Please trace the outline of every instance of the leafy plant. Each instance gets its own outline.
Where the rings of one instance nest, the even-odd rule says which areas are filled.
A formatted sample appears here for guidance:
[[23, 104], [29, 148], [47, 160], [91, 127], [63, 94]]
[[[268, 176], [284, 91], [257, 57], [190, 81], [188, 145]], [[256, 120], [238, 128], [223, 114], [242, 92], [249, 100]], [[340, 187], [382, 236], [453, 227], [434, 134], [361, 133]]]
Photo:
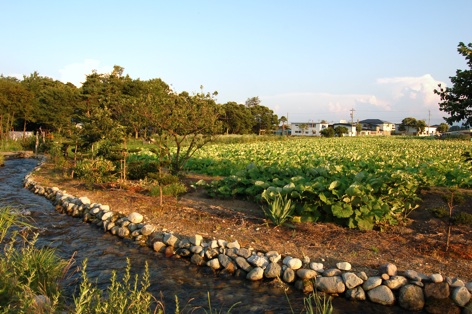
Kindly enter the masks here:
[[262, 198], [268, 203], [269, 207], [263, 207], [263, 210], [266, 216], [277, 226], [281, 225], [291, 218], [294, 212], [295, 208], [291, 201], [287, 196], [283, 197], [280, 193], [274, 194], [265, 190], [262, 194]]
[[113, 179], [115, 168], [114, 164], [110, 161], [102, 158], [97, 158], [93, 160], [91, 159], [85, 159], [78, 162], [75, 168], [75, 173], [77, 177], [85, 180], [87, 184], [102, 183], [108, 182]]

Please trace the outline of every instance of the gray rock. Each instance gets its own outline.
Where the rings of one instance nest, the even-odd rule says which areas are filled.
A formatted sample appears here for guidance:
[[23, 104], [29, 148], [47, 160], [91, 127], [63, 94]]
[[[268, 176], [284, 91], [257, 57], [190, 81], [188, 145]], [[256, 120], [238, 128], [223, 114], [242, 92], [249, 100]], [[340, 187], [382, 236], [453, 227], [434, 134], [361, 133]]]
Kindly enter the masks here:
[[342, 272], [342, 271], [336, 268], [330, 268], [332, 269], [328, 269], [323, 272], [323, 276], [325, 277], [340, 276], [341, 276]]
[[427, 283], [424, 288], [425, 297], [428, 299], [430, 298], [439, 299], [444, 299], [449, 298], [450, 293], [450, 289], [449, 285], [445, 282], [440, 282], [442, 283]]
[[351, 272], [345, 272], [347, 273], [343, 273], [342, 276], [343, 279], [347, 289], [352, 289], [362, 284], [363, 284], [364, 281], [355, 274]]
[[190, 237], [189, 238], [189, 242], [194, 245], [198, 246], [202, 244], [201, 243], [203, 239], [203, 237], [202, 236], [197, 234], [198, 235], [194, 235]]
[[364, 281], [366, 281], [368, 278], [367, 274], [363, 271], [359, 272], [355, 274]]
[[464, 282], [461, 280], [457, 278], [446, 277], [446, 281], [449, 285], [452, 288], [461, 287], [465, 286]]
[[440, 274], [431, 274], [429, 277], [431, 281], [431, 282], [436, 283], [444, 282], [442, 281], [444, 280], [442, 275]]
[[310, 266], [311, 269], [317, 271], [319, 273], [323, 273], [324, 271], [324, 265], [322, 263], [312, 262], [311, 262], [309, 266]]
[[160, 241], [157, 241], [153, 243], [153, 250], [157, 252], [163, 252], [166, 246], [166, 244]]
[[201, 266], [205, 264], [205, 260], [201, 255], [197, 254], [193, 254], [190, 259], [191, 263], [195, 264], [196, 265]]
[[291, 283], [295, 281], [296, 277], [295, 272], [294, 270], [290, 268], [286, 268], [283, 273], [283, 278], [282, 276], [283, 281], [287, 283]]
[[340, 270], [344, 271], [348, 271], [351, 270], [352, 267], [350, 263], [346, 262], [340, 262], [336, 264], [336, 267]]
[[219, 254], [218, 257], [218, 259], [222, 267], [225, 268], [232, 262], [231, 258], [224, 254]]
[[155, 231], [155, 226], [154, 226], [150, 224], [148, 224], [144, 225], [141, 229], [141, 234], [147, 236], [151, 234]]
[[472, 292], [472, 282], [469, 282], [465, 284], [465, 286], [471, 294]]
[[423, 289], [417, 286], [413, 285], [406, 285], [401, 288], [399, 293], [398, 300], [400, 307], [410, 311], [417, 311], [422, 310], [425, 304], [425, 300], [424, 296]]
[[286, 266], [294, 270], [296, 270], [302, 267], [302, 261], [300, 259], [296, 258], [291, 258], [287, 260], [285, 264], [285, 258], [284, 260], [284, 264], [288, 265]]
[[264, 269], [269, 263], [269, 259], [268, 261], [267, 257], [259, 255], [251, 255], [247, 260], [250, 264], [254, 266], [263, 268]]
[[395, 265], [391, 263], [387, 263], [382, 265], [379, 267], [379, 273], [382, 274], [386, 274], [389, 276], [395, 276], [397, 273], [397, 269], [396, 265]]
[[270, 262], [274, 263], [278, 263], [281, 259], [281, 255], [276, 251], [270, 251], [265, 254], [267, 258], [268, 258]]
[[84, 197], [80, 197], [79, 199], [80, 203], [86, 205], [91, 204], [91, 202], [89, 198], [85, 196]]
[[222, 239], [218, 239], [217, 242], [219, 247], [224, 248], [225, 248], [228, 242]]
[[380, 285], [368, 291], [367, 290], [367, 294], [371, 302], [372, 302], [384, 305], [393, 305], [395, 302], [395, 298], [392, 291], [386, 286], [384, 285]]
[[207, 248], [204, 250], [204, 254], [207, 259], [211, 259], [219, 255], [219, 254], [218, 250], [209, 248]]
[[280, 278], [282, 273], [282, 269], [280, 265], [279, 264], [275, 262], [271, 262], [265, 269], [264, 271], [264, 275], [265, 277], [270, 279], [275, 278]]
[[128, 228], [124, 227], [119, 227], [117, 231], [117, 235], [120, 237], [124, 238], [128, 236], [129, 236], [130, 232], [130, 230]]
[[246, 248], [241, 248], [236, 250], [236, 254], [247, 259], [248, 258], [252, 255], [250, 250], [249, 250]]
[[106, 220], [112, 217], [113, 217], [114, 213], [112, 212], [107, 212], [103, 214], [102, 219], [102, 220]]
[[248, 273], [246, 278], [252, 281], [255, 281], [263, 279], [264, 275], [264, 270], [260, 267], [255, 267]]
[[242, 257], [238, 256], [235, 259], [235, 261], [238, 266], [238, 267], [247, 272], [250, 272], [252, 270], [252, 266]]
[[298, 269], [296, 272], [297, 276], [303, 280], [305, 280], [315, 278], [319, 274], [315, 271], [310, 269]]
[[452, 292], [451, 297], [454, 302], [458, 305], [462, 307], [463, 307], [467, 304], [468, 304], [471, 298], [471, 295], [467, 288], [464, 286], [462, 287], [456, 287]]
[[135, 212], [128, 214], [128, 220], [133, 223], [140, 223], [142, 222], [144, 218], [142, 214]]
[[412, 270], [407, 270], [406, 272], [405, 270], [404, 276], [411, 280], [416, 281], [421, 281], [422, 279], [420, 275], [416, 271]]
[[213, 258], [215, 259], [212, 259], [207, 262], [207, 266], [209, 266], [211, 268], [216, 270], [220, 268], [221, 266], [219, 262], [218, 258]]
[[359, 286], [352, 289], [348, 289], [345, 294], [347, 299], [353, 301], [362, 301], [366, 300], [366, 296], [365, 292], [362, 288], [362, 287]]
[[200, 254], [203, 250], [204, 249], [200, 246], [195, 245], [190, 247], [190, 252], [194, 253], [195, 254]]
[[401, 276], [391, 276], [390, 279], [383, 281], [383, 284], [390, 288], [391, 290], [395, 290], [400, 288], [408, 283], [408, 281], [405, 277]]
[[240, 245], [236, 239], [235, 241], [227, 243], [226, 246], [227, 248], [232, 249], [230, 248], [235, 248], [239, 250], [241, 248]]
[[317, 279], [316, 282], [316, 288], [321, 291], [326, 293], [333, 294], [337, 294], [342, 293], [344, 292], [346, 288], [344, 283], [341, 277], [339, 276], [334, 276], [332, 277], [322, 277]]
[[176, 246], [178, 239], [177, 237], [170, 233], [165, 233], [164, 236], [163, 241], [166, 245], [171, 246]]
[[382, 278], [379, 276], [373, 276], [375, 277], [370, 277], [363, 283], [362, 288], [366, 291], [368, 291], [377, 287], [381, 285], [382, 283]]

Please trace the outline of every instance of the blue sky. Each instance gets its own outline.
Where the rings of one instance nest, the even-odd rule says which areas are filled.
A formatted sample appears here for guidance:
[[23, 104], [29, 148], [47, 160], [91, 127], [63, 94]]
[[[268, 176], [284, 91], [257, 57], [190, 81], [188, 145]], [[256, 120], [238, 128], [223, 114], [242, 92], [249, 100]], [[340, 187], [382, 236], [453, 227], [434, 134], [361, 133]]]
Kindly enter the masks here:
[[354, 109], [354, 119], [377, 118], [399, 123], [403, 118], [411, 116], [433, 124], [443, 122], [444, 113], [438, 110], [438, 98], [433, 92], [439, 83], [450, 85], [449, 77], [455, 75], [456, 69], [466, 69], [466, 61], [457, 52], [458, 42], [472, 43], [470, 16], [472, 0], [438, 1], [434, 0], [356, 1], [282, 1], [278, 0], [226, 1], [146, 1], [70, 0], [66, 1], [0, 0], [0, 74], [21, 77], [34, 72], [78, 86], [93, 69], [101, 73], [110, 73], [114, 65], [125, 67], [125, 73], [136, 79], [161, 78], [177, 91], [198, 92], [202, 84], [207, 92], [218, 91], [217, 102], [235, 101], [243, 104], [247, 98], [258, 96], [264, 105], [294, 122], [350, 119], [350, 110]]

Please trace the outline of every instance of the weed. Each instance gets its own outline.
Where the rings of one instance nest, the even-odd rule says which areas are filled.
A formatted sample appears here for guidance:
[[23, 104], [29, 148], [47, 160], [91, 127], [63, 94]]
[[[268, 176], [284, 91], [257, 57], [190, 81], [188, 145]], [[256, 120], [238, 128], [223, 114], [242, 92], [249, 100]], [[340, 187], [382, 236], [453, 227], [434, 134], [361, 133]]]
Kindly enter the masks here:
[[263, 207], [263, 210], [266, 216], [277, 226], [284, 224], [288, 219], [290, 219], [295, 209], [295, 207], [287, 196], [284, 197], [279, 193], [272, 197], [269, 194], [266, 189], [262, 194], [262, 196], [266, 201], [269, 205], [269, 207]]

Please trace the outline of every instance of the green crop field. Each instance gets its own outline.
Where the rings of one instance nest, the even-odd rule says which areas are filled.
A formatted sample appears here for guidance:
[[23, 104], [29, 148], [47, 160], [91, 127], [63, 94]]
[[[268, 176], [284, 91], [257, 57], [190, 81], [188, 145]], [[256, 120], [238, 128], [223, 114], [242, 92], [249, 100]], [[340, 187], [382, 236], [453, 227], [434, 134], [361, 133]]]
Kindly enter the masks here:
[[208, 192], [215, 197], [232, 197], [245, 198], [262, 201], [261, 196], [263, 192], [274, 197], [278, 195], [286, 196], [296, 207], [296, 214], [304, 221], [331, 221], [354, 228], [371, 229], [376, 225], [393, 224], [416, 208], [419, 200], [417, 193], [420, 188], [434, 186], [470, 188], [472, 184], [472, 170], [469, 163], [464, 163], [463, 152], [472, 150], [472, 141], [448, 141], [422, 138], [376, 137], [345, 138], [305, 138], [276, 141], [235, 144], [218, 144], [207, 146], [196, 153], [187, 165], [187, 170], [222, 177], [207, 186]]

